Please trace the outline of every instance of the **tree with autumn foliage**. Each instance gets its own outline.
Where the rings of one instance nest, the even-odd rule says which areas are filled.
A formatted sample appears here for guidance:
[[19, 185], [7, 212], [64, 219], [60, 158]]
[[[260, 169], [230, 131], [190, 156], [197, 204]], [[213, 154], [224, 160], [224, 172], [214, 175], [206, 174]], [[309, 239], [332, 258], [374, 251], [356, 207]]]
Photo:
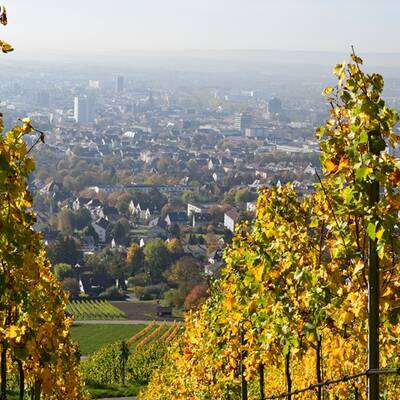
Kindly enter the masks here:
[[204, 302], [208, 295], [208, 286], [204, 284], [198, 284], [192, 288], [188, 294], [185, 299], [184, 306], [185, 310], [191, 310], [197, 308], [203, 302]]
[[[0, 399], [7, 399], [10, 383], [17, 380], [19, 389], [19, 398], [23, 399], [25, 394], [30, 391], [33, 399], [83, 399], [87, 398], [77, 365], [77, 347], [71, 342], [70, 329], [72, 322], [66, 315], [67, 296], [62, 290], [58, 281], [53, 274], [42, 241], [42, 236], [32, 229], [35, 222], [35, 216], [32, 210], [32, 198], [27, 189], [27, 177], [35, 169], [35, 162], [30, 156], [31, 149], [44, 139], [44, 134], [35, 130], [29, 119], [25, 119], [6, 134], [0, 134], [0, 380]], [[0, 22], [5, 25], [7, 21], [5, 8], [0, 6]], [[35, 135], [32, 146], [28, 148], [25, 139], [29, 135]], [[3, 52], [11, 51], [11, 46], [0, 40]], [[3, 121], [0, 115], [0, 133], [4, 129]]]
[[[362, 372], [368, 370], [368, 289], [372, 284], [371, 266], [376, 265], [379, 322], [377, 326], [381, 368], [399, 366], [400, 342], [399, 320], [400, 282], [399, 270], [400, 264], [399, 214], [400, 208], [400, 162], [390, 154], [400, 140], [394, 129], [399, 117], [396, 111], [386, 106], [382, 98], [383, 78], [377, 74], [367, 74], [362, 71], [362, 60], [353, 53], [351, 62], [336, 65], [334, 69], [339, 84], [324, 90], [331, 111], [325, 126], [316, 131], [320, 140], [323, 174], [312, 195], [300, 196], [291, 184], [260, 190], [255, 223], [242, 223], [225, 256], [226, 266], [221, 273], [221, 279], [212, 286], [209, 297], [198, 310], [186, 314], [186, 330], [179, 341], [172, 346], [162, 368], [156, 370], [148, 388], [141, 394], [140, 399], [260, 399], [280, 393], [308, 387], [312, 384], [340, 376]], [[296, 399], [366, 399], [366, 378], [360, 378], [351, 382], [345, 380], [335, 385], [296, 395]], [[380, 399], [400, 398], [400, 387], [381, 378]]]

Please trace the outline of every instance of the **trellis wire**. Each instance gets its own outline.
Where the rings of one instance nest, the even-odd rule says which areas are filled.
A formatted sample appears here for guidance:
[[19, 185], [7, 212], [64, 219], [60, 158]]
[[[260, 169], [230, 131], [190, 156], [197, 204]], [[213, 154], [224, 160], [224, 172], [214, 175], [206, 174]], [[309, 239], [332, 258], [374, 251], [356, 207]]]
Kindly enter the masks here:
[[363, 372], [357, 374], [349, 375], [345, 375], [339, 378], [329, 379], [319, 383], [312, 384], [305, 388], [299, 389], [289, 392], [273, 395], [265, 398], [265, 400], [270, 400], [286, 398], [290, 396], [297, 395], [309, 391], [313, 390], [320, 387], [324, 387], [348, 381], [357, 379], [364, 376], [375, 375], [386, 375], [395, 374], [400, 375], [400, 367], [396, 368], [374, 369], [367, 370]]

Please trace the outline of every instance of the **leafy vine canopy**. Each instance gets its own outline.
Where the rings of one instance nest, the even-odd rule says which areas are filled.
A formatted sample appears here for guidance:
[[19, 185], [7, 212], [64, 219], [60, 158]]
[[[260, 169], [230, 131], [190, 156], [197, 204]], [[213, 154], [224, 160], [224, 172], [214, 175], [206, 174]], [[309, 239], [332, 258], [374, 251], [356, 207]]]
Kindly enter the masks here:
[[[386, 105], [382, 97], [384, 82], [381, 75], [364, 73], [362, 69], [363, 61], [353, 52], [350, 62], [336, 65], [333, 71], [338, 80], [336, 87], [327, 87], [324, 91], [329, 107], [329, 117], [325, 125], [315, 131], [320, 142], [322, 173], [312, 195], [299, 195], [292, 184], [261, 189], [255, 222], [238, 225], [236, 237], [225, 255], [225, 269], [210, 290], [210, 297], [198, 310], [187, 315], [185, 334], [170, 350], [163, 367], [155, 372], [148, 388], [141, 395], [140, 399], [240, 399], [242, 365], [250, 399], [260, 398], [260, 391], [269, 396], [335, 377], [365, 371], [367, 367], [368, 296], [368, 244], [371, 240], [376, 244], [379, 261], [380, 288], [380, 362], [382, 367], [398, 366], [400, 350], [399, 321], [400, 303], [399, 254], [400, 162], [392, 154], [400, 139], [395, 128], [399, 118], [398, 113]], [[342, 382], [329, 388], [329, 398], [352, 398], [366, 393], [366, 381], [360, 379], [351, 383]], [[382, 379], [383, 399], [400, 397], [400, 387], [387, 379]], [[372, 184], [380, 187], [376, 201], [370, 203], [369, 194]], [[312, 391], [303, 393], [301, 399], [315, 398], [316, 394]], [[260, 367], [265, 371], [266, 378], [260, 390]]]
[[[27, 188], [27, 177], [35, 170], [35, 163], [30, 154], [31, 149], [44, 139], [44, 134], [36, 130], [28, 118], [21, 120], [21, 124], [14, 127], [8, 132], [3, 133], [4, 127], [2, 116], [0, 116], [0, 355], [1, 359], [0, 368], [1, 381], [0, 388], [0, 398], [6, 399], [8, 390], [7, 383], [18, 377], [20, 397], [23, 398], [25, 392], [29, 387], [33, 391], [35, 398], [54, 399], [63, 398], [73, 400], [88, 398], [77, 365], [77, 348], [71, 339], [70, 330], [72, 322], [66, 315], [67, 296], [62, 290], [58, 281], [54, 276], [42, 242], [42, 235], [34, 231], [35, 215], [32, 209], [32, 198]], [[0, 23], [5, 25], [7, 21], [6, 9], [0, 5]], [[11, 46], [4, 41], [0, 41], [1, 50], [6, 53], [12, 50]], [[26, 135], [35, 135], [32, 147], [27, 147]]]

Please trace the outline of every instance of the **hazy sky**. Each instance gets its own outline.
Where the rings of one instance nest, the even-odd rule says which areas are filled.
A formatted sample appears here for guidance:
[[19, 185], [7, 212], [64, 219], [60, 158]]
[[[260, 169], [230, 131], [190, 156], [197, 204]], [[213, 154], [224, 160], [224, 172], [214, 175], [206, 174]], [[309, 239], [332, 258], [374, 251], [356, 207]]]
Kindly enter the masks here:
[[134, 50], [177, 50], [236, 49], [320, 50], [347, 52], [352, 43], [362, 52], [400, 52], [400, 0], [163, 0], [0, 0], [8, 7], [9, 25], [0, 29], [0, 37], [9, 40], [21, 54], [100, 53], [128, 52]]

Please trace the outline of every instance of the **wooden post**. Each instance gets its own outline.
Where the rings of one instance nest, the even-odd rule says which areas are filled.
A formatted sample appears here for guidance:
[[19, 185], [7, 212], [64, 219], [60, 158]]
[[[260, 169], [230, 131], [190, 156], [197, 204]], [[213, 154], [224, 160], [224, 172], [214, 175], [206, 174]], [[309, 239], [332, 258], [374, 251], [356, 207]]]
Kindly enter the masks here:
[[[290, 350], [289, 350], [285, 358], [285, 371], [287, 388], [287, 392], [290, 393], [292, 390], [292, 380], [290, 370]], [[292, 397], [289, 393], [287, 397], [288, 400], [292, 400]]]
[[244, 341], [244, 335], [243, 330], [241, 330], [240, 339], [241, 346], [240, 355], [240, 365], [241, 385], [241, 400], [248, 400], [248, 386], [244, 374], [245, 367], [244, 366], [244, 361], [245, 353], [243, 349]]
[[22, 361], [20, 360], [17, 361], [18, 366], [19, 376], [19, 398], [20, 400], [24, 400], [25, 384], [25, 379]]
[[[316, 368], [317, 382], [320, 383], [322, 382], [322, 367], [321, 363], [322, 347], [322, 337], [319, 337], [317, 341], [316, 356]], [[322, 400], [322, 387], [318, 387], [317, 390], [317, 398], [318, 400]]]
[[[379, 326], [380, 322], [379, 307], [379, 293], [380, 289], [379, 274], [379, 260], [377, 248], [377, 239], [368, 237], [368, 251], [369, 255], [368, 270], [368, 360], [368, 369], [379, 369]], [[379, 400], [379, 374], [368, 375], [368, 400]], [[368, 195], [369, 207], [372, 208], [376, 206], [379, 201], [380, 196], [379, 191], [380, 190], [379, 183], [375, 177], [369, 185]], [[382, 139], [379, 132], [370, 132], [368, 144], [370, 153], [378, 156], [380, 152], [379, 143]], [[373, 216], [377, 214], [373, 211]]]
[[354, 398], [355, 400], [359, 400], [359, 391], [357, 387], [358, 386], [354, 386]]
[[3, 347], [1, 354], [0, 366], [1, 374], [1, 381], [0, 396], [0, 400], [6, 400], [7, 392], [6, 394], [7, 388], [7, 350]]
[[125, 385], [126, 381], [126, 365], [128, 360], [129, 354], [129, 348], [126, 342], [124, 341], [121, 342], [120, 351], [121, 371], [121, 381], [122, 385]]
[[36, 380], [34, 386], [34, 400], [40, 400], [41, 398], [41, 389], [42, 391], [41, 382], [38, 380]]
[[260, 386], [260, 400], [265, 400], [265, 386], [264, 377], [265, 379], [264, 372], [264, 367], [263, 363], [260, 363], [259, 368], [259, 376], [260, 376], [259, 380]]

